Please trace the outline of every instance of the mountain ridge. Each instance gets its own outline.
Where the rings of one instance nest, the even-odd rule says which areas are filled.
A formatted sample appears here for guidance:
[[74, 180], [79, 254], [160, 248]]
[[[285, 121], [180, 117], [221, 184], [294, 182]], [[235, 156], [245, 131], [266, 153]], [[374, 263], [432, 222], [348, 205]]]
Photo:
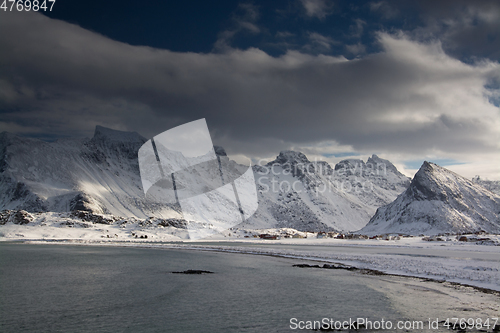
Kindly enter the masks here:
[[[45, 142], [37, 139], [25, 138], [4, 132], [0, 135], [2, 193], [0, 197], [0, 208], [5, 209], [24, 209], [31, 212], [42, 211], [61, 212], [75, 210], [85, 210], [101, 214], [111, 214], [119, 216], [145, 218], [153, 216], [164, 218], [182, 218], [178, 208], [144, 196], [138, 167], [137, 152], [146, 139], [137, 133], [114, 130], [97, 125], [93, 137], [85, 139], [66, 139], [53, 142]], [[264, 166], [253, 166], [257, 187], [267, 187], [270, 191], [258, 191], [259, 211], [244, 224], [254, 226], [293, 226], [300, 230], [332, 230], [353, 231], [366, 224], [379, 205], [389, 203], [403, 190], [408, 179], [400, 174], [394, 176], [390, 171], [388, 176], [400, 177], [397, 185], [387, 184], [384, 175], [368, 174], [367, 169], [363, 174], [353, 176], [358, 170], [353, 169], [349, 175], [336, 172], [326, 161], [311, 161], [301, 152], [283, 151], [271, 162]], [[216, 154], [222, 158], [228, 158], [223, 148], [215, 145]], [[262, 168], [275, 168], [270, 173], [272, 177], [260, 174]], [[370, 183], [368, 191], [362, 193], [360, 183]], [[371, 181], [378, 182], [373, 191]], [[364, 161], [361, 165], [365, 169]]]
[[[138, 164], [137, 151], [147, 139], [135, 132], [124, 132], [96, 126], [94, 137], [87, 139], [67, 139], [50, 142], [20, 137], [6, 132], [0, 133], [0, 209], [22, 209], [32, 212], [43, 211], [66, 212], [74, 210], [81, 210], [124, 217], [182, 219], [182, 213], [177, 205], [167, 204], [154, 197], [144, 197]], [[460, 193], [444, 191], [437, 181], [451, 180], [435, 179], [432, 184], [420, 182], [421, 174], [417, 173], [413, 180], [400, 173], [392, 163], [374, 154], [365, 161], [358, 159], [345, 159], [333, 166], [324, 161], [310, 161], [304, 153], [289, 150], [280, 152], [274, 160], [264, 165], [253, 165], [259, 204], [259, 208], [254, 216], [237, 226], [243, 228], [288, 227], [304, 231], [330, 231], [353, 232], [365, 227], [379, 214], [386, 211], [386, 206], [394, 203], [403, 194], [411, 190], [412, 201], [425, 201], [458, 197]], [[216, 154], [221, 158], [229, 158], [222, 147], [214, 146]], [[480, 186], [469, 180], [459, 180], [469, 186]], [[423, 169], [432, 169], [434, 164], [425, 161]], [[454, 179], [463, 179], [458, 175], [452, 173]]]
[[359, 233], [407, 233], [411, 234], [430, 233], [461, 233], [485, 231], [492, 233], [500, 233], [500, 197], [481, 186], [451, 171], [430, 162], [425, 161], [413, 179], [408, 189], [400, 195], [391, 203], [378, 209], [376, 213]]

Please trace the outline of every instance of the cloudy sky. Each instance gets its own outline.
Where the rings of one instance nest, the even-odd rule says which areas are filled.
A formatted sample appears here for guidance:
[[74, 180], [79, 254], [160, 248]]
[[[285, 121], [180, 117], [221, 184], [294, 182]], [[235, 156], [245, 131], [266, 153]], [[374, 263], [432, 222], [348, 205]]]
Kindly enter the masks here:
[[410, 177], [424, 160], [434, 161], [469, 178], [477, 174], [490, 179], [500, 179], [500, 1], [425, 1], [341, 1], [331, 0], [229, 1], [138, 1], [56, 0], [51, 12], [0, 10], [0, 130], [47, 140], [69, 137], [92, 137], [95, 125], [137, 132], [148, 138], [175, 126], [206, 117], [214, 143], [224, 146], [230, 154], [258, 159], [274, 157], [280, 150], [291, 149], [303, 151], [311, 159], [321, 159], [334, 163], [348, 157], [365, 158], [374, 153], [393, 162]]

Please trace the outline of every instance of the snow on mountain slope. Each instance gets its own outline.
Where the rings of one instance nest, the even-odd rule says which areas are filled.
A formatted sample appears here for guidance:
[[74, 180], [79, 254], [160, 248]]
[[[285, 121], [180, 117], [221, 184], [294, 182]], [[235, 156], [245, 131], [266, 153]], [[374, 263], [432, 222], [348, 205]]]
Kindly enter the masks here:
[[366, 163], [361, 160], [345, 160], [338, 163], [335, 167], [335, 180], [339, 182], [343, 188], [352, 192], [365, 203], [373, 207], [377, 208], [386, 204], [392, 201], [410, 185], [410, 179], [398, 171], [397, 169], [390, 161], [380, 158], [376, 155], [371, 156]]
[[[0, 135], [0, 209], [23, 209], [28, 211], [65, 212], [76, 210], [85, 210], [100, 214], [111, 214], [115, 216], [145, 218], [152, 216], [163, 218], [182, 218], [180, 207], [175, 203], [168, 203], [152, 191], [145, 197], [140, 176], [138, 161], [138, 150], [147, 140], [136, 133], [118, 131], [97, 126], [93, 138], [77, 140], [70, 139], [51, 142], [19, 137], [5, 132]], [[286, 151], [280, 153], [276, 160], [266, 165], [253, 167], [258, 193], [259, 207], [255, 215], [242, 225], [249, 227], [261, 228], [274, 227], [292, 227], [300, 230], [323, 231], [329, 230], [350, 231], [358, 230], [366, 224], [377, 208], [390, 202], [408, 186], [410, 180], [400, 173], [389, 161], [381, 159], [374, 155], [366, 162], [359, 160], [344, 160], [333, 168], [324, 161], [310, 161], [300, 152]], [[215, 147], [216, 153], [231, 171], [226, 175], [230, 180], [242, 174], [241, 168], [235, 163], [229, 161], [222, 147]], [[205, 177], [199, 174], [197, 186], [201, 189], [205, 187], [214, 188], [208, 181], [219, 177]], [[209, 176], [218, 169], [196, 170]], [[214, 210], [208, 203], [203, 203], [202, 211]]]
[[481, 179], [481, 177], [479, 176], [475, 176], [472, 180], [473, 183], [480, 185], [492, 192], [500, 196], [500, 181], [494, 181]]
[[409, 179], [397, 171], [395, 167], [388, 161], [380, 159], [375, 155], [366, 162], [359, 160], [349, 160], [343, 161], [336, 165], [334, 170], [328, 163], [321, 161], [310, 162], [305, 155], [299, 152], [289, 151], [282, 151], [275, 160], [263, 166], [254, 166], [256, 180], [259, 198], [259, 208], [255, 215], [241, 226], [257, 228], [270, 227], [287, 227], [307, 231], [324, 231], [328, 230], [353, 231], [362, 228], [369, 220], [379, 206], [389, 203], [409, 185]]
[[475, 232], [482, 230], [492, 233], [500, 233], [500, 197], [488, 190], [452, 172], [433, 163], [424, 162], [412, 181], [409, 188], [393, 202], [383, 207], [379, 208], [366, 227], [358, 231], [365, 234], [384, 233], [426, 234]]
[[146, 140], [138, 134], [118, 131], [97, 126], [93, 139], [73, 140], [61, 140], [54, 142], [44, 142], [39, 140], [19, 137], [4, 132], [0, 136], [0, 149], [2, 153], [0, 165], [0, 208], [5, 209], [24, 209], [28, 211], [52, 211], [59, 212], [75, 210], [88, 210], [98, 213], [106, 213], [118, 216], [135, 216], [143, 218], [152, 215], [163, 217], [178, 217], [179, 213], [170, 206], [158, 201], [146, 200], [142, 191], [136, 152]]

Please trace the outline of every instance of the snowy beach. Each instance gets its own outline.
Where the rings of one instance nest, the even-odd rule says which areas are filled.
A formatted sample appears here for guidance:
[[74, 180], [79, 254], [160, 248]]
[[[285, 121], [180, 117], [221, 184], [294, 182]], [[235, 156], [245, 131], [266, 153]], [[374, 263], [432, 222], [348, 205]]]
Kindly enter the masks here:
[[[62, 237], [50, 240], [39, 237], [17, 237], [17, 240], [30, 243], [54, 243], [109, 246], [166, 248], [243, 253], [320, 261], [326, 263], [338, 263], [364, 269], [379, 271], [387, 274], [426, 278], [438, 281], [456, 283], [500, 291], [500, 246], [497, 247], [500, 235], [487, 235], [493, 242], [462, 242], [453, 237], [443, 237], [444, 241], [427, 241], [419, 237], [405, 237], [398, 240], [360, 239], [320, 239], [314, 238], [269, 240], [232, 238], [225, 238], [201, 242], [187, 241], [169, 241], [152, 238], [144, 239], [127, 239], [121, 240], [104, 238], [70, 239]], [[3, 237], [3, 242], [10, 239]], [[469, 235], [470, 240], [475, 236]]]

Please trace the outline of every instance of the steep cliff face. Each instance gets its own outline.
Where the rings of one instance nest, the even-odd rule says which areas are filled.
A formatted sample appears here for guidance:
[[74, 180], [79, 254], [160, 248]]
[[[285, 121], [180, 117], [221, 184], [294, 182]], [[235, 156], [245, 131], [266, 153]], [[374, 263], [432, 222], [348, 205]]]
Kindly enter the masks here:
[[165, 217], [174, 217], [179, 214], [163, 203], [145, 199], [142, 192], [137, 157], [138, 150], [146, 140], [138, 134], [113, 130], [97, 126], [93, 138], [77, 140], [71, 139], [48, 142], [20, 137], [6, 133], [0, 134], [1, 168], [1, 181], [0, 208], [5, 209], [23, 209], [29, 211], [53, 211], [58, 212], [74, 210], [86, 210], [98, 213], [106, 213], [121, 216], [135, 216], [144, 218], [153, 215]]

